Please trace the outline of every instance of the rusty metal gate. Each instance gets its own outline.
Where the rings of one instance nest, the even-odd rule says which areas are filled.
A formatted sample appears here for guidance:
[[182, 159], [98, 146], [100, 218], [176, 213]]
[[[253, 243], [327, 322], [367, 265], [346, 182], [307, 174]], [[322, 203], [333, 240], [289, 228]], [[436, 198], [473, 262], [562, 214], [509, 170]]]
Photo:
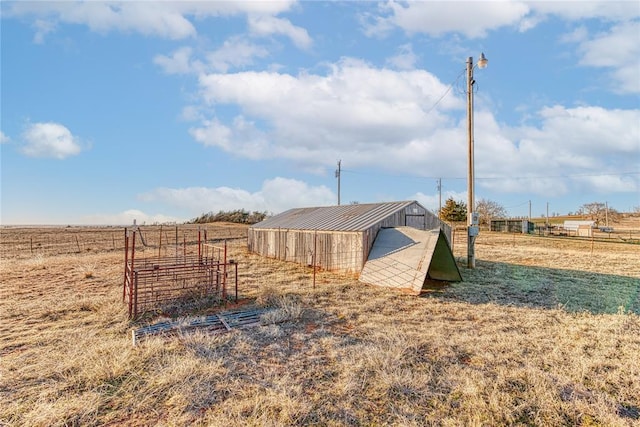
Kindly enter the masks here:
[[228, 299], [228, 289], [233, 290], [236, 302], [238, 297], [238, 271], [236, 262], [227, 262], [227, 254], [226, 241], [223, 247], [204, 245], [198, 231], [197, 254], [190, 255], [186, 253], [165, 257], [151, 257], [136, 259], [135, 254], [136, 235], [141, 232], [138, 227], [131, 230], [125, 229], [125, 262], [123, 292], [123, 302], [128, 303], [129, 318], [135, 318], [146, 312], [156, 310], [176, 302], [209, 299], [217, 300], [222, 303]]

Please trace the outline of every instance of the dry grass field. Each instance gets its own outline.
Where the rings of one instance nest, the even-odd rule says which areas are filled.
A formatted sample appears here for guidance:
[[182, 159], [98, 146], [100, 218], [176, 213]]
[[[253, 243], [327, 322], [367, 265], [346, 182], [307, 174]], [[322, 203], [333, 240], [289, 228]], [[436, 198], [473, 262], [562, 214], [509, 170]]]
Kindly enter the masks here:
[[466, 241], [456, 234], [454, 251], [465, 282], [435, 287], [418, 298], [358, 283], [354, 277], [320, 272], [314, 288], [308, 270], [247, 254], [242, 237], [247, 231], [241, 226], [210, 225], [210, 236], [230, 239], [230, 255], [239, 263], [240, 291], [244, 303], [274, 308], [271, 316], [264, 318], [261, 326], [215, 335], [202, 332], [149, 338], [134, 348], [129, 331], [142, 323], [129, 321], [122, 299], [123, 264], [122, 229], [2, 228], [0, 238], [0, 426], [135, 426], [150, 425], [267, 426], [314, 425], [484, 426], [521, 425], [640, 426], [640, 245], [482, 232], [476, 243], [477, 269], [465, 269]]

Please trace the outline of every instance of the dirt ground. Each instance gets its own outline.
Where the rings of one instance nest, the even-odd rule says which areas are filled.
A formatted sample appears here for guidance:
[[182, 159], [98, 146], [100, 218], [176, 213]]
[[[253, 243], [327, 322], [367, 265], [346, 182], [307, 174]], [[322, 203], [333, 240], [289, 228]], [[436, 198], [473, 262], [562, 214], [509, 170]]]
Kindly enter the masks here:
[[[592, 425], [633, 426], [640, 422], [640, 246], [615, 239], [574, 239], [482, 232], [476, 243], [477, 267], [466, 269], [466, 241], [461, 230], [455, 234], [453, 251], [465, 281], [425, 290], [421, 297], [410, 297], [385, 289], [361, 285], [355, 277], [321, 272], [314, 279], [308, 269], [258, 257], [246, 252], [246, 226], [213, 224], [200, 227], [210, 240], [229, 243], [229, 255], [239, 263], [242, 301], [275, 309], [279, 314], [256, 328], [221, 335], [195, 334], [153, 339], [133, 348], [130, 331], [142, 323], [129, 320], [122, 300], [124, 229], [115, 227], [1, 228], [0, 234], [0, 425], [416, 425]], [[146, 227], [147, 246], [139, 246], [139, 256], [170, 255], [196, 242], [197, 226]]]

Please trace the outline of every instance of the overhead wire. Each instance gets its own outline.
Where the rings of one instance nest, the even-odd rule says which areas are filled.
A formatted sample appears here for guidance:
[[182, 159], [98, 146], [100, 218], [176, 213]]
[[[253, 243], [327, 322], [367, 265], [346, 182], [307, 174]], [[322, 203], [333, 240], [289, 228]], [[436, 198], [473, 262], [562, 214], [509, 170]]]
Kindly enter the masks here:
[[425, 115], [428, 115], [445, 97], [451, 90], [453, 88], [454, 84], [457, 84], [460, 79], [460, 78], [464, 73], [465, 70], [463, 70], [449, 85], [443, 94], [438, 99], [425, 113]]
[[[618, 172], [616, 173], [594, 173], [576, 174], [554, 175], [513, 176], [478, 177], [473, 178], [476, 180], [494, 180], [515, 179], [519, 180], [553, 178], [573, 178], [586, 177], [611, 176], [640, 175], [640, 172]], [[414, 179], [424, 180], [433, 179], [462, 180], [466, 180], [467, 177], [433, 176], [416, 176], [397, 174], [393, 174], [381, 172], [366, 172], [347, 169], [342, 169], [341, 171], [353, 174], [362, 175], [381, 175], [391, 177]]]

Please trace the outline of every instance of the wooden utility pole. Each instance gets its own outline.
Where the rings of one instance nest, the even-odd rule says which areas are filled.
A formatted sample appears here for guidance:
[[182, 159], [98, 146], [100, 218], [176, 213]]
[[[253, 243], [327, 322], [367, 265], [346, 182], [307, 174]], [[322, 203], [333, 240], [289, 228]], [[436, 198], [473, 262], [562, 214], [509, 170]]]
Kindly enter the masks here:
[[335, 175], [337, 179], [337, 193], [338, 199], [337, 203], [339, 207], [341, 203], [340, 191], [341, 193], [341, 160], [339, 160], [337, 164], [337, 169], [335, 173]]
[[549, 202], [547, 202], [546, 205], [546, 217], [547, 227], [549, 224]]
[[442, 186], [441, 182], [442, 180], [440, 177], [438, 180], [438, 185], [437, 187], [439, 195], [439, 202], [438, 217], [440, 218], [442, 206]]

